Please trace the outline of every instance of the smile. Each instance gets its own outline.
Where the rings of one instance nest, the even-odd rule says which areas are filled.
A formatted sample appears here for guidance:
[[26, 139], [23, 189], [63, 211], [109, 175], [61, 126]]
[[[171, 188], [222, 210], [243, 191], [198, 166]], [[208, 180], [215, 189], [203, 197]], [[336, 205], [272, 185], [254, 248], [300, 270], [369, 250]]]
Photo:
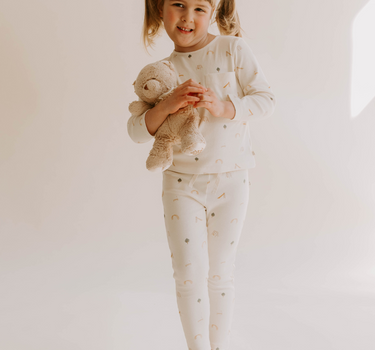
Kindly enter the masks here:
[[181, 33], [187, 34], [192, 32], [194, 30], [192, 29], [187, 29], [185, 30], [179, 27], [177, 27]]

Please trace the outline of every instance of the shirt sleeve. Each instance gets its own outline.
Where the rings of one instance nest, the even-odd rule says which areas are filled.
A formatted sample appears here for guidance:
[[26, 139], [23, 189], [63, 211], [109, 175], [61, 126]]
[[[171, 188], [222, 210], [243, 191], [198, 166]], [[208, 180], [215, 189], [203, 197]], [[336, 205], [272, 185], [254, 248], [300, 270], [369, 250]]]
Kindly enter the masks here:
[[[145, 143], [150, 141], [150, 140], [155, 138], [155, 136], [151, 135], [148, 130], [145, 121], [145, 116], [147, 112], [150, 109], [146, 110], [143, 114], [139, 116], [135, 116], [133, 115], [128, 119], [127, 126], [127, 130], [130, 137], [134, 142], [139, 143]], [[138, 100], [140, 101], [139, 97]]]
[[265, 119], [272, 115], [275, 109], [276, 103], [276, 98], [255, 56], [247, 42], [241, 37], [239, 37], [235, 44], [233, 58], [234, 60], [236, 76], [245, 96], [241, 98], [235, 94], [228, 94], [228, 98], [231, 100], [235, 108], [235, 117], [231, 120], [260, 120]]

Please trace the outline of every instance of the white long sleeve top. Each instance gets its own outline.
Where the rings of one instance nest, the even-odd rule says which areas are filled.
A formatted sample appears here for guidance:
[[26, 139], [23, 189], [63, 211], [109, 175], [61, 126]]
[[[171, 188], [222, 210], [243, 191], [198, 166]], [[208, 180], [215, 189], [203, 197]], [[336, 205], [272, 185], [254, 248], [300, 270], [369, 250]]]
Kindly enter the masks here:
[[[194, 156], [189, 156], [181, 153], [179, 145], [173, 145], [173, 164], [167, 169], [179, 172], [193, 174], [221, 173], [235, 170], [252, 168], [256, 166], [250, 133], [250, 121], [265, 119], [273, 114], [276, 104], [276, 98], [255, 56], [247, 42], [241, 37], [217, 35], [211, 42], [201, 49], [190, 52], [178, 52], [174, 50], [170, 56], [162, 59], [172, 61], [177, 71], [179, 85], [191, 78], [208, 88], [212, 89], [220, 100], [225, 101], [231, 100], [235, 108], [235, 116], [232, 120], [222, 117], [214, 117], [205, 107], [198, 107], [197, 109], [202, 118], [198, 127], [206, 141], [206, 148], [200, 153]], [[127, 124], [128, 134], [134, 142], [144, 143], [153, 139], [146, 126], [145, 119], [146, 112], [139, 116], [131, 116]]]

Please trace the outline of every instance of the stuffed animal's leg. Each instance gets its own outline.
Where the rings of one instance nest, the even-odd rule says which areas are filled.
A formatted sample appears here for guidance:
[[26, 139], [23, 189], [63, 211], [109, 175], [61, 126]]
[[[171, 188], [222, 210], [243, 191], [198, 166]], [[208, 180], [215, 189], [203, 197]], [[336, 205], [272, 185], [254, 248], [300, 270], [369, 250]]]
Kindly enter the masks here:
[[198, 128], [199, 118], [199, 113], [193, 108], [194, 114], [189, 117], [180, 131], [181, 143], [181, 152], [187, 155], [195, 155], [203, 151], [206, 146], [206, 142], [204, 138]]
[[[155, 141], [152, 148], [146, 161], [146, 168], [151, 171], [163, 171], [170, 167], [173, 161], [173, 150], [172, 146], [179, 141], [179, 137], [175, 136], [171, 136], [167, 134], [162, 132], [158, 132], [157, 137], [155, 137]], [[163, 124], [162, 126], [158, 129], [163, 129]]]

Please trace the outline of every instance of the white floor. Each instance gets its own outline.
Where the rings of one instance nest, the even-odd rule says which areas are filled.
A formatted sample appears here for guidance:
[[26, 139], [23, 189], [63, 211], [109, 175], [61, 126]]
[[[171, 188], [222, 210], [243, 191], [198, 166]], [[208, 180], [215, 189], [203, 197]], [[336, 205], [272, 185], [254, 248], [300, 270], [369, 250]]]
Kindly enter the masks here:
[[[282, 291], [273, 291], [257, 289], [253, 289], [244, 293], [237, 293], [233, 327], [232, 326], [231, 350], [370, 350], [375, 349], [375, 295], [357, 295], [353, 294], [318, 290]], [[123, 326], [126, 330], [128, 347], [115, 346], [115, 349], [146, 349], [187, 350], [174, 304], [175, 296], [148, 293], [128, 294], [125, 298], [131, 305], [123, 322]], [[163, 314], [162, 320], [156, 315]]]
[[[39, 262], [29, 260], [29, 265], [16, 267], [15, 261], [12, 270], [2, 274], [0, 294], [0, 350], [188, 350], [179, 318], [168, 249], [163, 241], [134, 249], [133, 253], [113, 255], [112, 260], [105, 260], [98, 254], [90, 259], [81, 251], [81, 262], [73, 253], [61, 255], [65, 260], [59, 260], [51, 255], [46, 263], [46, 255], [39, 256]], [[260, 251], [251, 255], [239, 251], [236, 262], [235, 282], [236, 294], [234, 318], [231, 335], [231, 350], [375, 350], [375, 285], [373, 275], [362, 276], [330, 271], [309, 270], [307, 265], [299, 269], [295, 268], [287, 273], [274, 262], [268, 264], [260, 257], [265, 252]], [[276, 248], [272, 256], [276, 257]]]

